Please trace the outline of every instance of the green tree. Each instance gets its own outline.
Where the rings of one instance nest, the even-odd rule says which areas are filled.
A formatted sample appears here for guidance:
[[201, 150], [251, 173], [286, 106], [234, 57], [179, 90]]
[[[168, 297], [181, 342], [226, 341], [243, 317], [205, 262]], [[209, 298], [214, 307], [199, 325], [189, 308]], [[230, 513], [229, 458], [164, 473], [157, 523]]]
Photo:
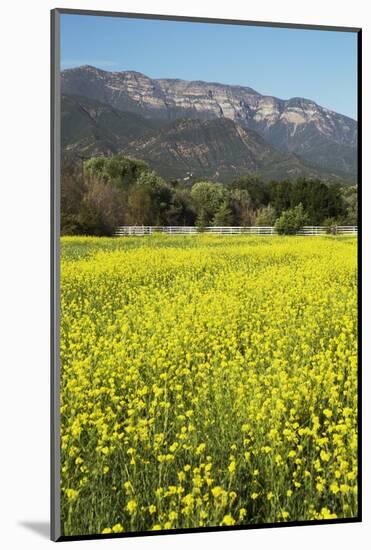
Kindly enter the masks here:
[[213, 220], [213, 224], [215, 227], [230, 226], [232, 225], [233, 221], [233, 215], [232, 210], [231, 210], [227, 201], [223, 201], [217, 210], [214, 216]]
[[151, 197], [147, 190], [138, 186], [136, 186], [130, 190], [128, 200], [128, 220], [130, 225], [152, 225], [153, 217], [153, 213]]
[[301, 203], [308, 216], [308, 222], [313, 225], [320, 225], [325, 218], [332, 217], [338, 219], [342, 217], [346, 214], [346, 210], [345, 203], [342, 196], [341, 187], [337, 184], [327, 184], [318, 180], [310, 180], [301, 178], [292, 186], [291, 201], [291, 205], [296, 206]]
[[342, 194], [345, 202], [346, 212], [343, 220], [345, 224], [353, 225], [357, 225], [358, 221], [358, 199], [357, 186], [350, 186], [342, 188]]
[[258, 210], [255, 223], [258, 226], [273, 226], [275, 223], [277, 216], [275, 210], [270, 203], [269, 205]]
[[226, 197], [227, 193], [225, 187], [219, 183], [213, 183], [203, 181], [205, 182], [198, 182], [194, 184], [191, 190], [191, 194], [198, 220], [201, 216], [206, 222], [206, 226], [210, 224], [216, 212]]
[[60, 216], [61, 234], [65, 235], [81, 234], [84, 230], [81, 226], [80, 213], [85, 190], [86, 192], [82, 171], [82, 165], [66, 160], [62, 162], [61, 179], [61, 188], [60, 207], [61, 211]]
[[142, 193], [147, 192], [151, 206], [151, 213], [148, 224], [153, 225], [166, 225], [168, 222], [168, 214], [175, 190], [169, 185], [159, 176], [153, 171], [148, 171], [146, 172], [142, 172], [138, 178], [134, 187], [135, 188], [141, 189]]
[[303, 208], [303, 204], [300, 204], [295, 207], [291, 209], [284, 211], [281, 215], [276, 221], [275, 228], [278, 234], [283, 235], [294, 235], [307, 223], [308, 217]]
[[147, 163], [141, 160], [133, 159], [120, 154], [115, 156], [107, 157], [94, 157], [84, 162], [84, 175], [86, 179], [97, 179], [106, 183], [116, 184], [120, 187], [126, 188], [135, 183], [141, 174], [149, 171], [149, 167]]
[[199, 231], [202, 232], [209, 224], [209, 218], [205, 210], [203, 209], [201, 209], [196, 219], [196, 227], [197, 225]]
[[176, 187], [173, 187], [173, 193], [170, 205], [169, 206], [166, 215], [167, 224], [172, 225], [190, 225], [190, 226], [194, 225], [196, 218], [196, 214], [192, 202], [190, 195], [189, 190]]
[[124, 206], [122, 193], [117, 188], [99, 181], [94, 181], [89, 186], [82, 200], [79, 216], [79, 221], [82, 233], [97, 235], [112, 235], [116, 227], [124, 222], [123, 216]]
[[269, 183], [269, 199], [268, 203], [273, 207], [277, 215], [280, 216], [283, 211], [290, 209], [293, 205], [292, 201], [293, 191], [293, 187], [294, 183], [288, 180], [287, 181], [273, 182]]
[[233, 224], [240, 226], [249, 226], [255, 224], [255, 214], [251, 197], [249, 191], [245, 189], [234, 188], [229, 191], [229, 203], [233, 213]]
[[262, 206], [267, 205], [270, 201], [270, 193], [269, 184], [266, 183], [257, 176], [252, 174], [242, 176], [235, 179], [229, 186], [229, 188], [235, 190], [235, 189], [248, 191], [252, 208], [252, 209], [256, 210]]

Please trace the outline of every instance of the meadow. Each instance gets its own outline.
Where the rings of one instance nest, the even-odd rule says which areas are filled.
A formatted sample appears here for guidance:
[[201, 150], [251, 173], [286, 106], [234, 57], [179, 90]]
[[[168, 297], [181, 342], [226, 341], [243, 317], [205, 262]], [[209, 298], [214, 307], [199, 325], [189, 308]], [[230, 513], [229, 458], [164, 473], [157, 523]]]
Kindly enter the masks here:
[[63, 535], [70, 535], [177, 529], [356, 517], [357, 510], [357, 244], [354, 237], [287, 237], [217, 236], [201, 234], [187, 237], [162, 235], [122, 238], [66, 237], [61, 238], [61, 490]]

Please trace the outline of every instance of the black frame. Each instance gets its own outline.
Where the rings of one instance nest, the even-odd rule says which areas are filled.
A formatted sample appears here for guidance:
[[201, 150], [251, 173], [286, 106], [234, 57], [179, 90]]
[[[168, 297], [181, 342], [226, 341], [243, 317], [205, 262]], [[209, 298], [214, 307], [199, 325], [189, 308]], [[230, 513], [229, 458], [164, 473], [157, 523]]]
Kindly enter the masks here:
[[[246, 530], [268, 528], [353, 523], [362, 522], [362, 342], [362, 123], [362, 28], [306, 24], [263, 22], [244, 20], [149, 14], [56, 8], [51, 11], [51, 196], [51, 233], [50, 237], [51, 255], [51, 369], [50, 377], [51, 413], [50, 435], [51, 447], [51, 493], [50, 530], [51, 540], [58, 542], [65, 541], [119, 538], [209, 532]], [[357, 447], [358, 457], [358, 511], [357, 516], [350, 518], [280, 522], [250, 525], [222, 526], [119, 533], [66, 536], [61, 536], [60, 507], [60, 450], [59, 446], [60, 428], [59, 404], [60, 376], [59, 351], [60, 291], [60, 166], [61, 148], [60, 125], [60, 17], [64, 14], [176, 21], [253, 26], [331, 31], [336, 32], [352, 32], [357, 34], [357, 160], [358, 235], [357, 248], [358, 347], [357, 375], [358, 381], [358, 443]]]

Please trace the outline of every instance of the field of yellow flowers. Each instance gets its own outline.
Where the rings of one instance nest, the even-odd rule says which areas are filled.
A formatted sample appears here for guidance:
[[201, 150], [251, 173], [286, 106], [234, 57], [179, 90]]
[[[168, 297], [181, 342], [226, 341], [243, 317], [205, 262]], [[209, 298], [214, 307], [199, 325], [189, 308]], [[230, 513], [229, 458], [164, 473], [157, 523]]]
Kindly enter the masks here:
[[215, 236], [202, 234], [195, 236], [159, 236], [119, 238], [65, 237], [61, 239], [61, 474], [62, 530], [64, 535], [80, 535], [354, 517], [357, 513], [357, 314], [356, 239], [349, 237], [289, 237]]

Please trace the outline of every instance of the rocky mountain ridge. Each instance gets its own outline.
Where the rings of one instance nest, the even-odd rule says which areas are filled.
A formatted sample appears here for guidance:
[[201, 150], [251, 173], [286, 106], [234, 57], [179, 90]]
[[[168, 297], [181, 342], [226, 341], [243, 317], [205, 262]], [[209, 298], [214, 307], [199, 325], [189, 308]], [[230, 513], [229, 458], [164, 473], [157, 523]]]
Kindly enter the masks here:
[[357, 122], [352, 119], [323, 107], [308, 99], [296, 98], [284, 100], [271, 96], [265, 96], [248, 87], [201, 81], [188, 81], [177, 79], [152, 79], [141, 73], [134, 71], [111, 72], [87, 66], [61, 71], [62, 93], [84, 96], [106, 103], [117, 109], [142, 115], [146, 118], [156, 118], [169, 121], [184, 118], [207, 120], [218, 118], [229, 118], [240, 126], [256, 131], [268, 143], [276, 148], [293, 153], [310, 162], [330, 171], [342, 171], [354, 177], [356, 173]]
[[230, 181], [235, 177], [249, 173], [254, 173], [265, 179], [294, 179], [301, 176], [312, 178], [339, 179], [338, 175], [325, 172], [317, 169], [291, 153], [278, 150], [267, 144], [259, 134], [239, 125], [229, 118], [193, 119], [177, 119], [170, 122], [158, 119], [148, 119], [138, 114], [118, 110], [105, 103], [81, 96], [71, 96], [62, 94], [62, 145], [64, 154], [71, 157], [86, 158], [93, 156], [123, 154], [147, 161], [151, 167], [166, 179], [192, 180], [196, 178], [205, 177], [214, 181]]
[[318, 178], [322, 176], [315, 168], [308, 166], [293, 154], [276, 150], [268, 144], [254, 131], [246, 129], [227, 118], [219, 118], [210, 120], [190, 119], [179, 119], [155, 132], [129, 144], [126, 148], [127, 153], [147, 161], [159, 174], [166, 178], [171, 179], [181, 178], [185, 173], [197, 178], [204, 177], [214, 181], [228, 181], [247, 173], [254, 173], [265, 179], [293, 179], [303, 176], [310, 178]]

